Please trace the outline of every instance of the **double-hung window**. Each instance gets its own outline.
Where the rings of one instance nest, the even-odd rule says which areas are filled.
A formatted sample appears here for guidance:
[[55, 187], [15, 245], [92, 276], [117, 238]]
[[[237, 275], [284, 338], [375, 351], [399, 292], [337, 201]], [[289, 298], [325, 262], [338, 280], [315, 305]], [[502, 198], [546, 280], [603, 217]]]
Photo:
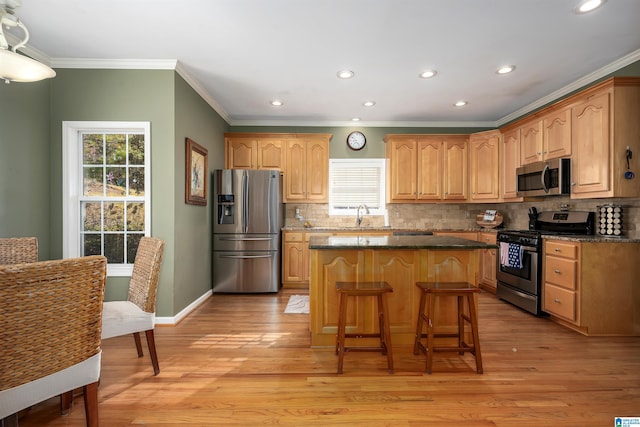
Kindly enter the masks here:
[[368, 209], [370, 215], [384, 215], [385, 207], [385, 159], [331, 159], [329, 166], [329, 215], [355, 215], [359, 206], [365, 205]]
[[63, 254], [64, 258], [94, 255], [104, 255], [108, 262], [108, 275], [113, 276], [127, 276], [131, 274], [139, 241], [144, 236], [150, 234], [150, 122], [63, 122]]

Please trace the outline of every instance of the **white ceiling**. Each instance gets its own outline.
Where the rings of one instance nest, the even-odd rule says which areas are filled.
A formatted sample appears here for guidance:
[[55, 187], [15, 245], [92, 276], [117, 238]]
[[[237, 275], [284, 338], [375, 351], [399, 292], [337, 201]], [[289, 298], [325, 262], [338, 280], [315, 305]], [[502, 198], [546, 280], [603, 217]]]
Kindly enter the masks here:
[[[174, 68], [176, 59], [178, 72], [232, 125], [302, 125], [353, 126], [352, 117], [361, 117], [361, 126], [495, 126], [506, 122], [584, 84], [640, 59], [640, 0], [610, 0], [591, 14], [577, 15], [573, 11], [579, 0], [110, 0], [24, 0], [15, 12], [32, 33], [27, 52], [59, 68]], [[510, 75], [500, 76], [494, 72], [502, 64], [514, 64], [518, 68]], [[418, 74], [429, 67], [439, 71], [434, 79], [419, 79]], [[353, 79], [339, 80], [335, 73], [346, 68], [356, 73]], [[462, 98], [470, 104], [456, 109], [452, 104]], [[285, 105], [273, 108], [268, 101], [277, 98]], [[361, 106], [367, 99], [376, 101], [374, 108]]]

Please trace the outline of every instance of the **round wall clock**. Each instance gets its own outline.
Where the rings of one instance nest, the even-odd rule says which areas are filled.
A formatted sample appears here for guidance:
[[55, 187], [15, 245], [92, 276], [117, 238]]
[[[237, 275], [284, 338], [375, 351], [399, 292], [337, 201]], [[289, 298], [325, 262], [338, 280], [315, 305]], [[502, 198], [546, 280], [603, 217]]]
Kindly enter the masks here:
[[349, 148], [353, 150], [361, 150], [366, 144], [366, 138], [363, 133], [358, 131], [354, 131], [349, 134], [346, 141]]

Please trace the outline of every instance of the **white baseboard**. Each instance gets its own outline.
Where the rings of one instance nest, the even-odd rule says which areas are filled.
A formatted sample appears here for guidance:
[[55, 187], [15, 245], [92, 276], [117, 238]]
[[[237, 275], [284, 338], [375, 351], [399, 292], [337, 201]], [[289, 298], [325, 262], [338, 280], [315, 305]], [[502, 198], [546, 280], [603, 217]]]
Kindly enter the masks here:
[[212, 290], [209, 290], [204, 294], [186, 307], [173, 317], [156, 317], [155, 320], [156, 325], [175, 325], [178, 323], [189, 314], [210, 297], [212, 296]]

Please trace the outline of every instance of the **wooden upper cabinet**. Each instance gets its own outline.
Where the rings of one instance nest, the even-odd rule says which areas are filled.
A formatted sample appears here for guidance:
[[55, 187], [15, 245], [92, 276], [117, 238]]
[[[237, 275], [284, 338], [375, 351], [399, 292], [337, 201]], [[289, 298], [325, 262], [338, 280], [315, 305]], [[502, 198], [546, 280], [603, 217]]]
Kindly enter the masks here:
[[571, 134], [572, 127], [571, 126], [572, 112], [570, 108], [565, 108], [560, 110], [552, 112], [543, 117], [543, 160], [570, 156], [572, 151]]
[[[443, 191], [444, 166], [442, 153], [443, 149], [441, 140], [437, 138], [420, 138], [417, 143], [417, 152], [418, 156], [417, 161], [417, 200], [438, 200], [442, 199]], [[413, 176], [416, 176], [416, 172], [413, 172]]]
[[572, 109], [573, 129], [573, 141], [574, 155], [572, 159], [572, 195], [576, 195], [606, 192], [610, 191], [610, 179], [609, 175], [610, 167], [610, 125], [609, 121], [610, 111], [610, 92], [606, 91], [576, 104]]
[[303, 137], [301, 133], [299, 138], [287, 141], [284, 175], [285, 197], [285, 202], [297, 201], [311, 203], [326, 203], [328, 199], [328, 173], [329, 151], [329, 135]]
[[284, 163], [284, 152], [285, 140], [277, 137], [270, 137], [265, 134], [237, 134], [227, 133], [225, 136], [225, 168], [234, 169], [263, 169], [282, 170]]
[[521, 149], [521, 165], [525, 165], [531, 163], [542, 160], [542, 141], [543, 137], [542, 128], [542, 120], [535, 120], [520, 127]]
[[306, 140], [307, 146], [306, 178], [307, 188], [307, 201], [312, 202], [328, 202], [328, 183], [329, 179], [328, 175], [329, 161], [329, 143], [328, 139], [312, 139]]
[[522, 156], [521, 163], [522, 165], [554, 158], [571, 156], [571, 108], [564, 108], [564, 109], [552, 111], [541, 117], [525, 124], [520, 128], [521, 136], [521, 152]]
[[469, 197], [471, 202], [494, 202], [500, 200], [499, 183], [499, 152], [501, 135], [499, 131], [490, 131], [471, 134], [469, 141], [469, 159], [470, 193]]
[[385, 139], [386, 145], [386, 155], [389, 163], [388, 178], [388, 198], [390, 202], [460, 200], [466, 200], [468, 191], [467, 177], [468, 147], [468, 136], [464, 135], [388, 135]]
[[417, 139], [412, 138], [408, 139], [392, 139], [388, 142], [387, 149], [387, 156], [389, 160], [390, 170], [386, 172], [390, 175], [389, 184], [389, 198], [392, 200], [415, 200], [417, 197], [417, 164], [418, 153], [417, 144]]
[[501, 176], [501, 199], [505, 201], [519, 201], [523, 199], [517, 197], [517, 177], [516, 172], [521, 160], [520, 153], [521, 148], [520, 135], [520, 129], [518, 128], [504, 133], [502, 136], [500, 152]]
[[232, 169], [255, 169], [257, 165], [257, 139], [255, 138], [238, 137], [238, 138], [225, 136], [225, 150], [226, 154], [225, 159], [225, 168]]
[[463, 139], [448, 137], [443, 141], [444, 169], [444, 190], [443, 199], [448, 200], [466, 200], [468, 195], [468, 138], [466, 135]]
[[284, 166], [284, 149], [286, 144], [286, 140], [274, 138], [272, 139], [259, 139], [257, 143], [257, 165], [258, 169], [269, 169], [282, 170]]

